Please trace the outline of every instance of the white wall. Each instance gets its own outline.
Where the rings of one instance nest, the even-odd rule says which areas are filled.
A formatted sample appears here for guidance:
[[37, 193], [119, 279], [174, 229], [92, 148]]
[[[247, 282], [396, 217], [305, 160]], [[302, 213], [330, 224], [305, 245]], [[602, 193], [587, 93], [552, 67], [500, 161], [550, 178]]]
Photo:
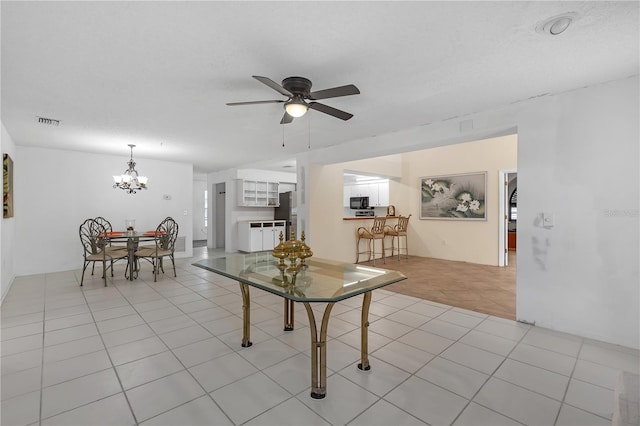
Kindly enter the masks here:
[[[639, 181], [639, 90], [638, 77], [569, 93], [545, 100], [538, 106], [526, 109], [519, 116], [518, 213], [518, 289], [517, 306], [518, 316], [544, 326], [637, 348], [639, 344]], [[554, 213], [556, 226], [547, 229], [541, 226], [542, 212]]]
[[[193, 216], [192, 214], [193, 222], [193, 232], [192, 230], [193, 240], [206, 240], [208, 232], [204, 225], [205, 216], [204, 209], [205, 208], [204, 193], [207, 188], [207, 180], [206, 175], [202, 175], [194, 176], [193, 191]], [[210, 197], [216, 194], [209, 191], [208, 197]]]
[[[352, 142], [300, 155], [297, 162], [307, 167], [305, 179], [316, 178], [308, 165], [337, 163], [362, 158], [364, 153], [372, 157], [482, 139], [511, 132], [517, 128], [518, 140], [518, 222], [517, 317], [548, 328], [635, 348], [640, 348], [639, 259], [639, 121], [638, 76], [551, 96], [547, 96], [452, 120]], [[327, 194], [316, 184], [309, 186], [311, 203], [320, 203]], [[555, 227], [547, 229], [540, 227], [542, 211], [555, 214]], [[300, 221], [309, 220], [311, 208], [299, 209]], [[316, 235], [310, 235], [312, 250]], [[462, 120], [472, 125], [460, 126]]]
[[[13, 261], [14, 263], [15, 225], [15, 215], [20, 212], [14, 208], [14, 218], [2, 218], [0, 221], [0, 236], [1, 240], [0, 249], [0, 256], [1, 296], [0, 301], [4, 300], [15, 277]], [[15, 144], [2, 123], [0, 123], [1, 128], [0, 139], [0, 149], [3, 154], [7, 152], [14, 162], [14, 181], [15, 179], [15, 171], [16, 165], [21, 168], [21, 164], [16, 154]]]
[[[122, 229], [126, 219], [135, 219], [137, 230], [153, 230], [167, 216], [173, 217], [179, 225], [179, 236], [186, 236], [186, 252], [176, 253], [176, 257], [192, 257], [192, 215], [193, 173], [191, 164], [165, 162], [135, 157], [137, 170], [149, 178], [149, 189], [132, 195], [112, 187], [112, 175], [120, 173], [126, 168], [127, 157], [98, 155], [78, 152], [16, 146], [15, 188], [16, 234], [14, 249], [14, 266], [16, 276], [48, 272], [78, 269], [82, 267], [82, 251], [78, 234], [80, 224], [88, 217], [103, 216], [109, 220], [115, 229]], [[170, 200], [163, 199], [163, 195], [170, 195]]]

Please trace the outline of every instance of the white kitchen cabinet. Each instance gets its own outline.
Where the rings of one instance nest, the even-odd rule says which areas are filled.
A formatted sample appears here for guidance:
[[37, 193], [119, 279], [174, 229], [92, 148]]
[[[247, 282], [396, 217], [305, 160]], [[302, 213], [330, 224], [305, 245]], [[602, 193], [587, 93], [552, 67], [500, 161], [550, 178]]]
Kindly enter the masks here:
[[238, 222], [238, 250], [246, 252], [253, 252], [271, 250], [279, 243], [279, 238], [280, 232], [285, 232], [285, 221], [281, 220], [271, 221], [268, 220], [264, 221], [257, 220], [255, 221], [248, 221]]
[[385, 207], [389, 205], [389, 182], [387, 181], [379, 183], [378, 188], [378, 200], [379, 206], [383, 206]]
[[344, 190], [343, 203], [344, 207], [350, 207], [349, 198], [352, 197], [365, 196], [369, 197], [369, 207], [387, 206], [389, 203], [389, 181], [384, 181], [386, 182], [345, 185]]
[[247, 207], [275, 207], [279, 206], [279, 182], [260, 181], [239, 179], [237, 181], [237, 202], [238, 206]]

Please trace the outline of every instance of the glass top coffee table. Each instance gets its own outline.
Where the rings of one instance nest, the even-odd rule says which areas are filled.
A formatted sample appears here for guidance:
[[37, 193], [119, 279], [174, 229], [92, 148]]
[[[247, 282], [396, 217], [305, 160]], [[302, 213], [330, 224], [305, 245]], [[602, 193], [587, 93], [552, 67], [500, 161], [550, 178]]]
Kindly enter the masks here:
[[[243, 302], [243, 332], [242, 347], [251, 347], [250, 334], [250, 303], [249, 286], [255, 287], [284, 298], [284, 331], [293, 331], [294, 319], [293, 302], [302, 302], [308, 315], [311, 333], [311, 353], [312, 357], [311, 376], [311, 396], [318, 399], [326, 396], [326, 339], [330, 313], [335, 303], [361, 294], [363, 298], [361, 322], [361, 361], [357, 367], [363, 370], [369, 370], [368, 349], [368, 314], [373, 290], [407, 278], [399, 272], [317, 258], [306, 259], [307, 266], [295, 275], [280, 271], [277, 266], [278, 260], [268, 252], [246, 254], [233, 254], [225, 257], [200, 260], [193, 265], [238, 281], [240, 285]], [[319, 333], [311, 303], [326, 303]]]

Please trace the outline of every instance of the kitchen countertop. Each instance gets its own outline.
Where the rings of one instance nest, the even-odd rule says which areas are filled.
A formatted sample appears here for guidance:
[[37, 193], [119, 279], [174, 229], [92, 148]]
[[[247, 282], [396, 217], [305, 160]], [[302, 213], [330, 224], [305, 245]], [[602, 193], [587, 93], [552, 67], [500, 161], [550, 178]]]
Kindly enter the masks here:
[[[376, 217], [374, 216], [364, 216], [360, 217], [343, 217], [343, 220], [372, 220]], [[387, 219], [397, 219], [398, 216], [386, 216]]]

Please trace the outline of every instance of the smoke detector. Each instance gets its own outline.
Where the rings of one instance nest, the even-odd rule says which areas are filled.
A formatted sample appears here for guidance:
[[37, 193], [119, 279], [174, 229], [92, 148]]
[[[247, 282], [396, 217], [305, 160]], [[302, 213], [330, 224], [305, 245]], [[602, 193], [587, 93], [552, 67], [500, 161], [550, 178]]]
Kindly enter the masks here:
[[536, 27], [536, 32], [546, 35], [556, 36], [561, 34], [567, 30], [574, 20], [575, 21], [577, 18], [577, 14], [572, 12], [566, 13], [549, 18], [544, 21], [540, 22]]

